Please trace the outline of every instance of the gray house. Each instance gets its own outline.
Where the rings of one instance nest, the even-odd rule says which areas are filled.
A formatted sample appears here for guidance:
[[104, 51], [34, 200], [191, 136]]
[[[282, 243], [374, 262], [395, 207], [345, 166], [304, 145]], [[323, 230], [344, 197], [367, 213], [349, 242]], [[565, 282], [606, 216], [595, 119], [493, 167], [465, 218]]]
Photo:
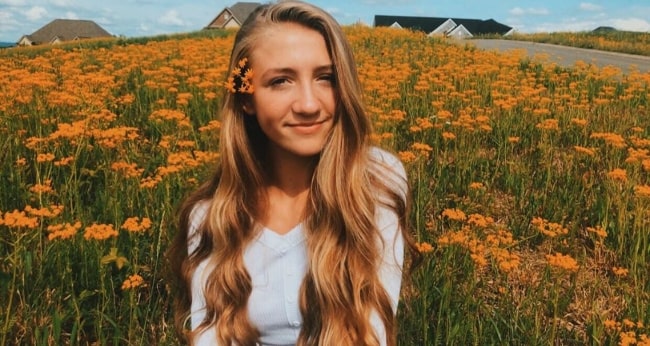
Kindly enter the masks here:
[[254, 2], [238, 2], [234, 5], [223, 9], [204, 29], [208, 29], [239, 28], [250, 14], [258, 7], [262, 4]]
[[374, 27], [386, 27], [405, 28], [413, 30], [423, 31], [430, 36], [436, 35], [457, 38], [466, 38], [478, 35], [495, 34], [504, 36], [513, 33], [513, 28], [498, 22], [492, 19], [484, 20], [456, 18], [433, 17], [396, 16], [384, 15], [375, 15], [374, 22]]
[[16, 42], [20, 46], [26, 46], [48, 44], [55, 44], [67, 41], [106, 37], [111, 37], [113, 36], [93, 21], [86, 20], [56, 19], [49, 23], [29, 35], [24, 35]]

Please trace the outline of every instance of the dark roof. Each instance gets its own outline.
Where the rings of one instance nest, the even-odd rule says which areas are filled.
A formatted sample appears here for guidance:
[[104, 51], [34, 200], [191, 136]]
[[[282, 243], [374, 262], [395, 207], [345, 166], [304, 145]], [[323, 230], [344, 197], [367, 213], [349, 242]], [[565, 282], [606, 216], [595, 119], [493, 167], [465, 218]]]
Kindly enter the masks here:
[[379, 15], [375, 15], [374, 26], [389, 26], [397, 22], [401, 27], [416, 30], [420, 30], [426, 33], [430, 33], [451, 18], [457, 25], [463, 25], [468, 31], [474, 35], [483, 34], [505, 34], [513, 28], [491, 19], [485, 20], [457, 18], [432, 17], [399, 16]]
[[109, 37], [112, 35], [94, 22], [89, 20], [55, 19], [30, 35], [26, 35], [31, 41], [37, 44], [50, 43], [53, 39], [57, 38], [62, 41], [66, 41], [81, 38]]
[[613, 27], [609, 26], [600, 26], [593, 30], [594, 33], [602, 33], [613, 32], [617, 31], [617, 29]]
[[422, 31], [429, 33], [434, 30], [448, 20], [448, 18], [422, 17], [406, 16], [375, 15], [374, 22], [374, 26], [378, 27], [383, 26], [390, 26], [396, 22], [403, 28]]
[[236, 4], [229, 8], [233, 16], [238, 20], [241, 25], [253, 11], [261, 5], [260, 3], [252, 2], [237, 2]]

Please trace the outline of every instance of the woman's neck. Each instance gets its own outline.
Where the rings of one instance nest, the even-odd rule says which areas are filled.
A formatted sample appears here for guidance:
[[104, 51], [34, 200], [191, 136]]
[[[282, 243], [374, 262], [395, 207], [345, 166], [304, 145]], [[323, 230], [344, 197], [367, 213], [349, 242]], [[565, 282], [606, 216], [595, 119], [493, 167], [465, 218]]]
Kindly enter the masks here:
[[308, 198], [311, 181], [317, 159], [316, 157], [308, 158], [282, 153], [271, 154], [271, 164], [269, 178], [269, 184], [266, 189], [266, 200], [263, 204], [264, 208], [260, 222], [265, 226], [279, 234], [283, 234], [294, 228], [298, 224], [303, 221]]
[[270, 150], [270, 158], [271, 156], [270, 164], [269, 185], [284, 192], [286, 195], [291, 196], [299, 195], [309, 189], [318, 157], [303, 157], [282, 151], [274, 150]]

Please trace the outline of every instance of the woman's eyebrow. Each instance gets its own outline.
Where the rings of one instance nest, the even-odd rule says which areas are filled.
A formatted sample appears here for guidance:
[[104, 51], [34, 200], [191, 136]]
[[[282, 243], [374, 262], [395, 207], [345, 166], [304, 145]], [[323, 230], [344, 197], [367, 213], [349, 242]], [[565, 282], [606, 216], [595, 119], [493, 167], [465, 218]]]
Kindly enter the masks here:
[[[291, 75], [296, 74], [296, 70], [292, 68], [288, 67], [281, 67], [277, 68], [272, 68], [265, 71], [262, 75], [263, 79], [264, 78], [270, 75], [282, 74], [286, 74]], [[325, 65], [321, 65], [313, 69], [316, 73], [329, 72], [333, 71], [333, 64], [329, 64]]]

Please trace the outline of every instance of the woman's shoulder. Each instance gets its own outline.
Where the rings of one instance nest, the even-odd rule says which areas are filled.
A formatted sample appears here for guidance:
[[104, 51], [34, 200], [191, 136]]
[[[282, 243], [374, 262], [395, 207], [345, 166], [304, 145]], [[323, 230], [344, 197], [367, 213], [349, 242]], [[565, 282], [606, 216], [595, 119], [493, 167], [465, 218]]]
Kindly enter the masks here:
[[406, 176], [406, 172], [404, 166], [398, 157], [394, 154], [386, 150], [379, 147], [374, 146], [370, 148], [369, 153], [371, 160], [387, 168], [391, 169], [392, 173], [405, 178]]
[[196, 203], [192, 208], [189, 217], [188, 238], [188, 253], [192, 253], [198, 246], [200, 239], [198, 232], [199, 229], [207, 217], [209, 211], [210, 205], [210, 200], [201, 200]]
[[372, 163], [376, 165], [374, 171], [385, 181], [388, 186], [400, 187], [400, 195], [406, 196], [408, 188], [407, 175], [404, 165], [396, 155], [386, 150], [379, 147], [374, 146], [370, 148], [369, 154]]

